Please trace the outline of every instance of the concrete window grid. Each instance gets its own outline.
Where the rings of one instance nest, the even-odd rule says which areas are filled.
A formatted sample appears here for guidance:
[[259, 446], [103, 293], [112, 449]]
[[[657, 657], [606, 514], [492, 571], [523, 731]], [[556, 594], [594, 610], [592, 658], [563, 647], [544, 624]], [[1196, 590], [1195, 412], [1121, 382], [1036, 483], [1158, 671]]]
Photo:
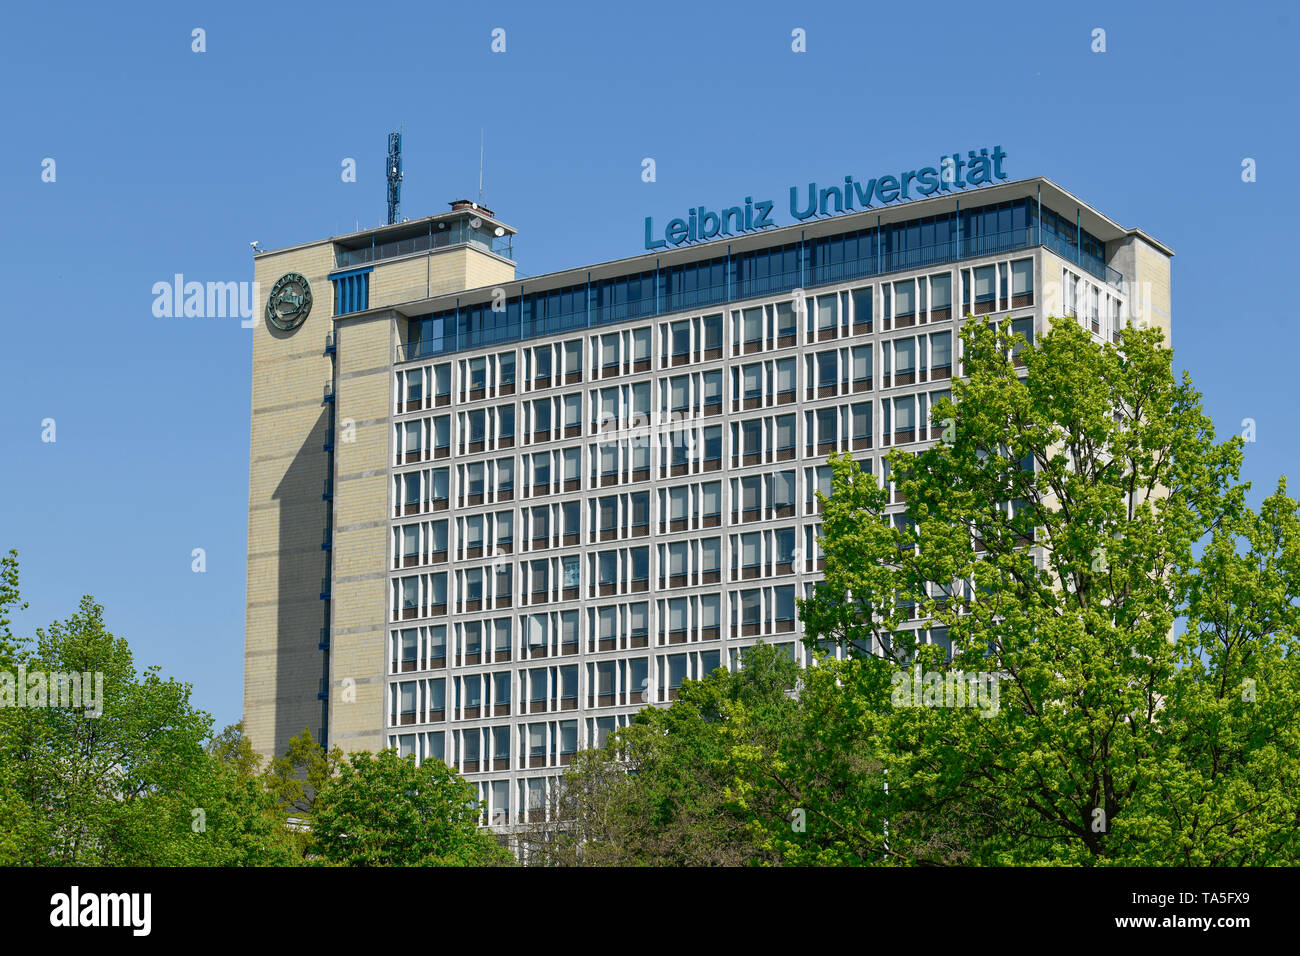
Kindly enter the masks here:
[[[893, 348], [895, 341], [949, 331], [951, 374], [957, 374], [963, 278], [990, 264], [1000, 276], [1011, 274], [1010, 262], [1029, 259], [1034, 263], [1032, 302], [1012, 308], [1010, 288], [1005, 297], [998, 291], [997, 308], [988, 314], [1000, 318], [1032, 317], [1036, 334], [1041, 334], [1044, 318], [1044, 276], [1058, 261], [1042, 250], [1023, 250], [909, 274], [868, 278], [808, 294], [809, 303], [820, 299], [839, 303], [834, 336], [822, 337], [816, 326], [819, 306], [813, 304], [798, 331], [794, 344], [777, 345], [775, 304], [791, 300], [791, 294], [729, 304], [720, 310], [698, 310], [652, 320], [630, 320], [609, 328], [574, 330], [511, 346], [479, 350], [395, 367], [393, 424], [431, 416], [427, 407], [414, 413], [402, 412], [403, 374], [450, 364], [452, 394], [468, 400], [471, 390], [461, 377], [480, 359], [490, 368], [499, 354], [515, 353], [516, 385], [513, 395], [502, 395], [493, 381], [473, 393], [479, 397], [464, 402], [456, 400], [447, 413], [453, 415], [450, 510], [391, 518], [395, 543], [391, 559], [393, 579], [418, 569], [396, 566], [398, 528], [412, 522], [447, 519], [449, 555], [457, 555], [457, 518], [514, 510], [514, 553], [498, 557], [517, 565], [513, 581], [516, 596], [523, 588], [519, 568], [540, 557], [584, 554], [609, 547], [650, 546], [650, 581], [647, 591], [591, 598], [586, 578], [589, 569], [584, 561], [583, 586], [578, 597], [555, 607], [580, 610], [578, 654], [526, 659], [521, 644], [520, 619], [536, 609], [515, 600], [513, 608], [481, 612], [472, 617], [490, 621], [508, 615], [512, 620], [513, 659], [510, 726], [515, 734], [526, 733], [529, 723], [577, 720], [579, 749], [595, 743], [597, 718], [613, 717], [621, 721], [646, 705], [665, 704], [663, 663], [670, 655], [691, 654], [688, 672], [695, 676], [700, 652], [717, 651], [720, 664], [735, 668], [740, 651], [760, 638], [731, 633], [731, 596], [754, 587], [792, 585], [800, 598], [819, 576], [816, 556], [808, 552], [788, 573], [736, 579], [732, 575], [733, 551], [738, 535], [755, 531], [765, 534], [791, 526], [796, 532], [796, 549], [811, 544], [817, 517], [807, 506], [809, 471], [825, 464], [831, 448], [807, 455], [810, 419], [815, 430], [815, 412], [826, 408], [845, 411], [863, 402], [871, 402], [871, 443], [870, 449], [854, 449], [841, 430], [837, 447], [870, 462], [877, 480], [881, 480], [880, 455], [894, 445], [882, 444], [885, 403], [951, 389], [949, 377], [894, 384], [883, 374], [885, 349]], [[597, 432], [592, 410], [601, 400], [601, 390], [650, 381], [652, 412], [670, 412], [671, 379], [687, 375], [690, 410], [684, 421], [687, 426], [723, 425], [723, 463], [718, 471], [663, 475], [656, 455], [651, 455], [651, 478], [592, 488], [591, 448], [605, 437]], [[660, 587], [660, 548], [675, 542], [722, 538], [721, 580], [707, 592], [719, 594], [721, 638], [680, 644], [659, 643], [666, 633], [663, 617], [668, 599], [701, 593], [701, 588]], [[554, 491], [535, 500], [522, 495], [525, 455], [576, 448], [580, 453], [579, 545], [559, 544], [552, 517], [552, 535], [541, 550], [520, 551], [525, 512], [534, 507], [573, 500], [575, 494]], [[795, 414], [796, 440], [793, 458], [732, 466], [731, 424]], [[794, 516], [777, 517], [765, 510], [758, 522], [734, 522], [733, 479], [795, 471]], [[525, 708], [523, 682], [518, 675], [531, 668], [577, 665], [579, 682], [577, 710], [518, 713]], [[514, 500], [461, 507], [457, 466], [515, 456]], [[649, 645], [598, 650], [589, 611], [644, 601], [649, 605]], [[900, 284], [937, 275], [950, 275], [952, 305], [946, 318], [928, 321], [914, 313], [913, 324], [899, 325], [888, 311]], [[720, 481], [722, 495], [721, 524], [669, 530], [662, 491]], [[514, 448], [487, 448], [467, 455], [458, 430], [465, 412], [515, 402]], [[580, 393], [582, 433], [530, 443], [524, 410], [535, 400]], [[650, 534], [640, 538], [629, 537], [621, 512], [615, 538], [600, 540], [591, 525], [596, 501], [649, 491]], [[588, 701], [597, 697], [589, 683], [595, 662], [614, 662], [617, 680], [631, 660], [647, 658], [647, 703], [626, 703], [626, 688], [618, 688], [614, 705], [589, 707]], [[501, 725], [498, 718], [449, 719], [441, 727], [386, 728], [390, 740], [446, 733], [445, 759], [457, 757], [451, 737], [452, 731], [485, 730]], [[747, 310], [763, 308], [767, 334], [761, 349], [749, 351], [733, 335]], [[537, 772], [513, 749], [509, 771], [481, 771], [471, 775], [489, 790], [495, 780], [515, 781], [521, 789]], [[837, 386], [831, 394], [816, 394], [809, 378], [820, 353], [838, 349]], [[698, 361], [704, 315], [722, 314], [722, 356]], [[552, 347], [551, 381], [547, 387], [533, 388], [525, 373], [536, 369], [525, 350]], [[777, 363], [793, 358], [796, 401], [777, 404], [773, 388]], [[855, 330], [853, 289], [871, 288], [873, 318], [871, 331]], [[703, 405], [703, 372], [722, 372], [722, 409], [706, 414]], [[674, 325], [687, 321], [690, 335], [691, 363], [672, 365], [671, 336]], [[854, 391], [854, 347], [870, 345], [872, 388]], [[438, 672], [449, 681], [445, 692], [450, 711], [452, 678], [499, 671], [503, 663], [450, 666]], [[762, 401], [747, 405], [742, 392], [744, 369], [759, 363], [763, 380]], [[1117, 303], [1121, 312], [1128, 311], [1121, 295], [1097, 284], [1099, 316], [1106, 318]], [[809, 656], [799, 641], [803, 630], [766, 634], [761, 638], [776, 643], [793, 641], [796, 659], [808, 664]], [[632, 338], [650, 332], [649, 369], [636, 371]], [[581, 341], [583, 355], [566, 381], [563, 362], [566, 342]], [[429, 619], [389, 622], [388, 628], [394, 635], [404, 628], [429, 626]], [[432, 678], [435, 675], [390, 673], [389, 683]], [[468, 616], [459, 614], [451, 597], [445, 621], [449, 625]], [[913, 369], [930, 353], [924, 344], [916, 346]], [[934, 434], [907, 446], [920, 449], [933, 441]], [[891, 503], [890, 512], [902, 512], [903, 503]], [[444, 570], [458, 567], [455, 559], [449, 559]], [[931, 300], [920, 292], [911, 301]], [[452, 645], [452, 627], [448, 627], [448, 646]], [[407, 470], [394, 463], [394, 474]]]

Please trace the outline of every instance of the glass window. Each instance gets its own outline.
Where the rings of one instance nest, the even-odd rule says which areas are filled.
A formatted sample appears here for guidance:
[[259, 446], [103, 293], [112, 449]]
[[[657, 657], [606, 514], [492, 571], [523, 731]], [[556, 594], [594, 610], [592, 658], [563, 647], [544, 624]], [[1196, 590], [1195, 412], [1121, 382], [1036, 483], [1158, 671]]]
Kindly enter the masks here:
[[743, 339], [745, 343], [761, 341], [763, 337], [763, 311], [761, 307], [743, 310]]
[[855, 381], [869, 380], [872, 376], [872, 357], [870, 345], [853, 347], [852, 356], [853, 377]]
[[651, 341], [651, 328], [641, 328], [632, 331], [632, 343], [633, 359], [638, 362], [650, 359]]
[[794, 620], [795, 614], [794, 587], [790, 586], [775, 587], [776, 620], [781, 621], [787, 621]]
[[472, 601], [481, 600], [483, 593], [483, 578], [482, 569], [478, 568], [465, 570], [464, 575], [466, 590], [466, 599]]
[[533, 507], [530, 512], [532, 537], [536, 539], [541, 538], [548, 538], [550, 534], [549, 524], [550, 512], [550, 506]]
[[629, 624], [631, 636], [636, 637], [645, 637], [648, 633], [648, 614], [649, 608], [648, 601], [629, 605]]
[[825, 497], [830, 497], [833, 489], [833, 470], [829, 465], [817, 466], [815, 471], [816, 477], [816, 490], [821, 492]]
[[600, 337], [600, 348], [603, 364], [605, 368], [616, 367], [618, 363], [618, 355], [619, 337], [618, 333], [608, 333]]
[[701, 628], [712, 628], [720, 626], [720, 594], [702, 595], [699, 600], [700, 624]]
[[824, 408], [816, 410], [817, 438], [819, 443], [835, 441], [838, 436], [838, 423], [839, 417], [837, 408]]
[[781, 507], [793, 505], [795, 492], [795, 474], [792, 470], [773, 474], [773, 507]]
[[703, 400], [706, 405], [720, 403], [722, 396], [722, 370], [717, 370], [703, 373]]
[[833, 351], [819, 353], [817, 356], [818, 386], [834, 386], [837, 381], [837, 352]]
[[481, 547], [483, 543], [484, 515], [475, 515], [464, 519], [465, 542], [467, 547]]
[[542, 453], [535, 453], [532, 457], [534, 480], [535, 484], [549, 484], [550, 480], [550, 473], [551, 455], [547, 452]]
[[784, 336], [797, 335], [797, 320], [793, 302], [781, 302], [776, 305], [777, 335]]
[[779, 360], [776, 364], [776, 379], [777, 391], [782, 394], [794, 391], [796, 387], [796, 376], [797, 366], [794, 358]]
[[836, 326], [838, 298], [836, 295], [825, 295], [817, 297], [818, 330], [825, 330], [832, 329]]
[[649, 382], [636, 383], [631, 386], [631, 414], [640, 417], [645, 424], [650, 413], [651, 397], [651, 386]]
[[852, 432], [852, 438], [863, 438], [868, 437], [872, 434], [871, 421], [871, 407], [869, 403], [861, 403], [851, 406]]
[[405, 374], [406, 384], [406, 401], [418, 401], [422, 398], [423, 392], [423, 380], [421, 371], [410, 371]]
[[894, 291], [895, 315], [900, 316], [909, 315], [915, 313], [914, 294], [914, 281], [894, 282]]
[[560, 753], [564, 754], [572, 754], [576, 752], [577, 748], [577, 720], [559, 722]]
[[977, 267], [974, 272], [976, 302], [980, 302], [993, 299], [995, 290], [994, 284], [996, 275], [994, 266]]
[[1011, 262], [1011, 289], [1012, 295], [1021, 295], [1033, 292], [1033, 259], [1024, 259]]
[[498, 363], [500, 371], [501, 385], [515, 385], [515, 377], [516, 359], [514, 351], [498, 354]]
[[616, 474], [618, 469], [617, 458], [618, 446], [614, 443], [607, 443], [599, 446], [600, 450], [599, 456], [600, 466], [600, 473], [603, 475], [611, 475]]
[[793, 528], [782, 528], [775, 531], [776, 560], [780, 563], [792, 563], [795, 544], [795, 532]]
[[403, 501], [405, 504], [412, 505], [418, 504], [420, 500], [420, 474], [417, 472], [407, 474], [402, 477], [403, 493]]
[[702, 485], [702, 513], [707, 516], [719, 515], [721, 511], [721, 482], [712, 482]]
[[690, 339], [690, 321], [680, 321], [671, 324], [672, 350], [674, 355], [680, 355], [689, 353]]
[[951, 365], [951, 332], [946, 332], [930, 334], [931, 366], [937, 368]]
[[680, 632], [686, 630], [688, 625], [688, 602], [686, 598], [677, 598], [668, 600], [668, 628], [670, 632]]
[[533, 401], [533, 420], [532, 425], [534, 432], [545, 432], [551, 429], [551, 399], [542, 399]]
[[669, 520], [684, 520], [687, 516], [689, 509], [689, 487], [676, 487], [669, 490]]
[[632, 580], [639, 581], [648, 579], [649, 573], [649, 547], [630, 549], [631, 560]]
[[677, 376], [670, 379], [670, 393], [671, 409], [675, 411], [687, 409], [689, 405], [689, 376]]
[[560, 612], [561, 640], [563, 644], [571, 645], [576, 644], [578, 640], [579, 618], [579, 611], [574, 610]]
[[702, 679], [708, 676], [720, 666], [720, 651], [711, 651], [701, 652], [700, 657], [700, 672], [699, 677]]
[[[1023, 335], [1028, 345], [1033, 345], [1033, 318], [1024, 318], [1015, 320], [1011, 324], [1011, 330], [1012, 334]], [[1018, 343], [1012, 348], [1013, 356], [1018, 355], [1024, 346]]]
[[893, 344], [895, 367], [896, 373], [906, 373], [914, 371], [915, 355], [915, 339], [909, 338], [897, 340]]
[[498, 491], [507, 491], [513, 489], [514, 459], [501, 459], [496, 462], [497, 470], [497, 481]]
[[894, 407], [895, 421], [894, 425], [895, 431], [909, 431], [915, 428], [915, 400], [913, 396], [894, 399]]
[[463, 625], [464, 650], [466, 654], [482, 654], [482, 622], [468, 622]]
[[636, 693], [645, 693], [648, 689], [648, 662], [646, 658], [634, 658], [629, 661], [629, 691]]
[[706, 572], [720, 571], [721, 566], [721, 538], [709, 538], [701, 541], [701, 571]]
[[935, 310], [951, 307], [951, 273], [947, 273], [939, 275], [930, 276], [931, 308]]
[[722, 430], [720, 426], [713, 426], [704, 430], [704, 438], [705, 460], [716, 460], [721, 458], [722, 452]]
[[669, 687], [673, 689], [679, 689], [686, 678], [687, 658], [685, 654], [667, 656]]
[[793, 448], [795, 444], [795, 433], [796, 421], [795, 416], [791, 414], [775, 418], [775, 441], [777, 450]]
[[852, 290], [854, 317], [856, 323], [872, 322], [873, 316], [873, 291], [871, 287]]
[[703, 317], [703, 337], [704, 343], [703, 347], [707, 350], [720, 349], [722, 345], [722, 313]]
[[469, 371], [470, 387], [473, 389], [482, 389], [486, 387], [486, 358], [474, 358], [469, 361]]

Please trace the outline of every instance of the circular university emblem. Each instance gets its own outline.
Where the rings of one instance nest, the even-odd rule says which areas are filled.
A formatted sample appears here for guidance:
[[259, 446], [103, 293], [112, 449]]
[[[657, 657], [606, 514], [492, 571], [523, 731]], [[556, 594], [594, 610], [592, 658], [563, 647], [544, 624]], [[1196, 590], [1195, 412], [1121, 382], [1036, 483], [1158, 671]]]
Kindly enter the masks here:
[[302, 324], [309, 314], [312, 303], [312, 296], [309, 284], [305, 277], [297, 273], [287, 273], [277, 280], [268, 299], [266, 308], [268, 321], [277, 328], [284, 331], [292, 331]]

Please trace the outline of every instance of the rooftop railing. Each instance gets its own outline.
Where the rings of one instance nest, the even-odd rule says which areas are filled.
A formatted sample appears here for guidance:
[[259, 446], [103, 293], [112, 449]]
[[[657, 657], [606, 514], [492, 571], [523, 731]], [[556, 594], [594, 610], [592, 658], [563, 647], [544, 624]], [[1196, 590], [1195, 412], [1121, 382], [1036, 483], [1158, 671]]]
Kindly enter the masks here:
[[462, 244], [474, 245], [513, 261], [513, 235], [495, 236], [487, 229], [470, 227], [467, 223], [455, 222], [443, 230], [435, 229], [428, 234], [379, 244], [360, 249], [340, 250], [336, 252], [336, 268], [346, 268], [411, 254]]
[[516, 324], [499, 324], [489, 328], [457, 331], [448, 315], [444, 334], [397, 347], [396, 362], [519, 341], [577, 329], [719, 306], [748, 299], [779, 294], [801, 288], [811, 291], [821, 286], [967, 260], [1042, 245], [1101, 280], [1123, 292], [1123, 275], [1094, 257], [1080, 256], [1057, 236], [1029, 227], [946, 241], [898, 250], [885, 250], [858, 258], [759, 276], [742, 276], [732, 281], [689, 289], [670, 289], [652, 299], [610, 303], [590, 302], [583, 308], [523, 320]]

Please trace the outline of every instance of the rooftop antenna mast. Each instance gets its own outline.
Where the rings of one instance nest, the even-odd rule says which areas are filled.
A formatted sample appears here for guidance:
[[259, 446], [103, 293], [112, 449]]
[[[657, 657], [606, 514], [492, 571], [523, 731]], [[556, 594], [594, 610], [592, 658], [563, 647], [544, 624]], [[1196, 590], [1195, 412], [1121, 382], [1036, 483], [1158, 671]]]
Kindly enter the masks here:
[[403, 178], [401, 152], [401, 131], [389, 133], [388, 140], [387, 175], [388, 197], [388, 224], [397, 223], [400, 207], [401, 182]]
[[484, 145], [483, 130], [481, 127], [480, 134], [480, 171], [479, 184], [478, 201], [479, 205], [483, 205], [483, 185], [484, 153]]

